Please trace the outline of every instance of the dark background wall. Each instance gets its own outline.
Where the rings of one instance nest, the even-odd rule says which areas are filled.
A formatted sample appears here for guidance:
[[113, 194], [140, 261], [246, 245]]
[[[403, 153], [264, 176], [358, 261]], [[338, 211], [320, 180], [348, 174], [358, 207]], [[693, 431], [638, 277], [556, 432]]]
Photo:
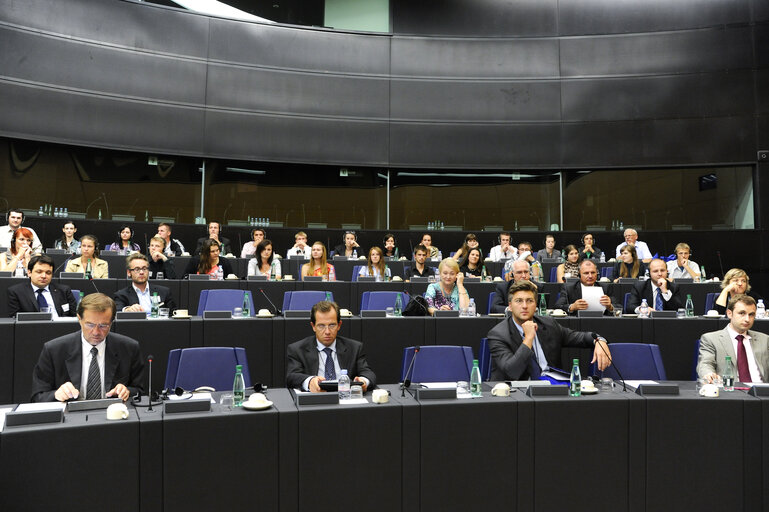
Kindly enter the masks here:
[[755, 163], [757, 150], [769, 148], [769, 3], [761, 0], [700, 0], [617, 2], [612, 0], [432, 1], [392, 1], [393, 35], [346, 33], [319, 29], [264, 25], [213, 18], [159, 6], [116, 0], [0, 1], [0, 136], [169, 154], [250, 160], [408, 167], [469, 168], [578, 168]]

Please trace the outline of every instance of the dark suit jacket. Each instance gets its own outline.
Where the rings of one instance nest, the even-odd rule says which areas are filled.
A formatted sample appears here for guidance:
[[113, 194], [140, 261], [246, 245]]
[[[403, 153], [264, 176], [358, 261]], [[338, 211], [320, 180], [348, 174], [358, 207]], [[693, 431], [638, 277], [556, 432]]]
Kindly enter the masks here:
[[[10, 317], [14, 317], [19, 312], [39, 312], [36, 293], [33, 291], [29, 280], [8, 288], [8, 308]], [[76, 301], [70, 287], [60, 284], [50, 283], [48, 287], [54, 302], [58, 316], [76, 316], [76, 312], [77, 308]], [[64, 305], [67, 305], [68, 310], [64, 311]]]
[[[645, 280], [634, 284], [624, 313], [634, 313], [636, 307], [640, 306], [642, 299], [646, 299], [650, 309], [654, 309], [654, 304], [651, 280]], [[668, 280], [668, 288], [672, 293], [670, 300], [663, 299], [663, 310], [669, 311], [670, 310], [675, 311], [680, 308], [684, 307], [681, 298], [679, 288], [672, 281]]]
[[[113, 298], [116, 304], [116, 310], [121, 311], [127, 306], [139, 304], [139, 299], [137, 294], [132, 285], [117, 291], [114, 295]], [[168, 307], [172, 314], [176, 307], [176, 305], [169, 288], [150, 283], [150, 293], [157, 292], [160, 298], [160, 301], [164, 303], [163, 307]]]
[[[569, 305], [582, 298], [582, 287], [580, 281], [570, 283], [566, 283], [561, 286], [560, 296], [554, 305], [555, 309], [561, 309], [567, 313]], [[610, 283], [604, 290], [604, 294], [608, 295], [614, 304], [613, 287]], [[607, 316], [612, 316], [612, 312], [607, 309], [603, 314]], [[577, 315], [578, 311], [568, 312], [572, 315]], [[597, 281], [594, 286], [602, 287]]]
[[[301, 388], [302, 383], [309, 377], [317, 375], [319, 359], [315, 335], [313, 335], [291, 344], [287, 347], [287, 388]], [[368, 366], [361, 342], [347, 338], [337, 336], [336, 341], [337, 356], [341, 369], [347, 369], [351, 380], [358, 376], [365, 377], [370, 381], [369, 390], [374, 388], [376, 381], [376, 377], [373, 371]]]
[[504, 313], [509, 303], [507, 298], [509, 287], [513, 284], [513, 280], [496, 283], [495, 288], [491, 306], [490, 313]]
[[[513, 323], [513, 318], [509, 317], [495, 326], [487, 335], [492, 359], [491, 381], [510, 380], [526, 380], [530, 379], [529, 364], [534, 352], [522, 343], [522, 337]], [[595, 345], [591, 333], [574, 331], [563, 327], [551, 318], [535, 316], [534, 320], [538, 326], [537, 335], [549, 365], [556, 366], [560, 365], [562, 347], [591, 347]]]
[[[218, 237], [221, 244], [221, 257], [232, 252], [229, 238], [222, 237]], [[204, 242], [210, 238], [209, 236], [198, 238], [196, 250], [195, 249], [194, 255], [199, 256], [202, 247]]]
[[[82, 353], [81, 330], [55, 339], [45, 343], [36, 365], [33, 370], [33, 380], [31, 402], [55, 401], [54, 393], [63, 383], [70, 382], [79, 389], [81, 388], [82, 372]], [[132, 396], [143, 391], [143, 376], [144, 364], [138, 341], [119, 334], [111, 333], [106, 337], [105, 368], [104, 374], [105, 382], [105, 391], [109, 391], [120, 383], [125, 384]]]

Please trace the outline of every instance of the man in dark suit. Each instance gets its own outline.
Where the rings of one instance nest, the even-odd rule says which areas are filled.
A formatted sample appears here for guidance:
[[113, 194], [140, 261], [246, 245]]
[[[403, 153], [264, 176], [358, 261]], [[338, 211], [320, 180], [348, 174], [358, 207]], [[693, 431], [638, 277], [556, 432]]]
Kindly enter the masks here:
[[138, 342], [125, 336], [108, 333], [116, 313], [114, 301], [104, 294], [94, 293], [83, 298], [78, 307], [78, 314], [81, 330], [49, 341], [45, 344], [33, 371], [31, 402], [66, 401], [80, 398], [95, 399], [115, 396], [125, 401], [131, 396], [143, 392], [142, 379], [144, 365]]
[[[583, 297], [583, 287], [596, 287], [601, 288], [601, 285], [597, 283], [597, 267], [593, 261], [589, 259], [584, 259], [579, 265], [579, 281], [566, 283], [561, 286], [560, 296], [556, 302], [555, 309], [560, 309], [572, 315], [577, 315], [579, 310], [587, 310], [589, 306], [587, 301]], [[611, 283], [606, 290], [606, 292], [602, 292], [599, 302], [605, 309], [603, 314], [607, 316], [612, 316], [614, 311], [614, 306], [611, 299], [612, 293]]]
[[152, 294], [157, 293], [163, 308], [168, 308], [172, 312], [177, 308], [169, 288], [148, 283], [149, 271], [149, 263], [147, 257], [139, 253], [133, 253], [126, 258], [127, 275], [132, 279], [132, 285], [117, 291], [114, 296], [116, 306], [119, 311], [142, 311], [147, 312], [151, 311], [151, 300]]
[[76, 301], [70, 288], [65, 285], [51, 283], [54, 266], [54, 260], [49, 255], [34, 255], [28, 265], [29, 282], [24, 282], [8, 288], [8, 302], [9, 316], [14, 317], [19, 312], [39, 312], [41, 307], [49, 307], [53, 313], [54, 318], [67, 316], [72, 317], [76, 314]]
[[523, 280], [530, 281], [531, 277], [530, 264], [524, 260], [519, 260], [512, 263], [511, 280], [497, 283], [491, 305], [490, 313], [506, 313], [508, 306], [508, 291], [511, 285], [516, 281]]
[[610, 353], [605, 339], [599, 337], [594, 341], [592, 333], [573, 331], [560, 325], [551, 318], [535, 316], [537, 309], [537, 287], [531, 282], [523, 280], [514, 282], [509, 291], [509, 306], [511, 316], [495, 326], [487, 335], [492, 358], [492, 371], [491, 380], [520, 380], [537, 379], [548, 366], [560, 364], [561, 350], [563, 346], [584, 347], [594, 347], [593, 363], [597, 361], [599, 370], [603, 370], [611, 364]]
[[197, 245], [194, 255], [199, 256], [204, 243], [207, 239], [213, 239], [217, 241], [221, 248], [222, 256], [233, 253], [232, 252], [229, 238], [220, 237], [220, 224], [216, 221], [212, 221], [208, 223], [208, 228], [209, 236], [198, 238]]
[[667, 279], [668, 273], [666, 263], [660, 259], [653, 259], [649, 264], [649, 279], [634, 284], [624, 313], [637, 313], [637, 308], [641, 305], [642, 299], [646, 299], [649, 308], [653, 310], [658, 310], [675, 311], [683, 306], [678, 287], [671, 281]]
[[338, 306], [335, 302], [321, 301], [314, 305], [311, 311], [311, 324], [316, 334], [289, 345], [287, 351], [287, 386], [313, 392], [321, 392], [319, 383], [324, 380], [336, 380], [342, 369], [346, 369], [351, 379], [361, 383], [364, 392], [376, 384], [376, 376], [368, 366], [361, 342], [339, 336], [337, 334], [342, 325]]

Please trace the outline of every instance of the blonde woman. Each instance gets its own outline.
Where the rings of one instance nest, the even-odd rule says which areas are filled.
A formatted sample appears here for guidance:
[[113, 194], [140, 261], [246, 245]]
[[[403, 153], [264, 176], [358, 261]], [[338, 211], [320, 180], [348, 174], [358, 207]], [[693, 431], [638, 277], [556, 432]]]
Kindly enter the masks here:
[[325, 245], [321, 242], [317, 241], [312, 244], [310, 255], [310, 261], [302, 266], [301, 274], [303, 278], [306, 276], [322, 276], [325, 280], [332, 281], [336, 281], [335, 270], [333, 265], [327, 263], [327, 251]]
[[749, 277], [744, 270], [737, 268], [731, 268], [725, 275], [721, 284], [722, 291], [715, 301], [714, 307], [719, 314], [724, 315], [729, 301], [733, 296], [743, 294], [750, 296], [757, 301], [762, 298], [750, 289]]
[[464, 276], [460, 271], [458, 264], [454, 259], [450, 258], [443, 259], [439, 265], [439, 282], [433, 283], [429, 285], [424, 296], [428, 305], [428, 311], [432, 315], [438, 310], [458, 310], [467, 308], [469, 304], [469, 295], [463, 284], [464, 280]]

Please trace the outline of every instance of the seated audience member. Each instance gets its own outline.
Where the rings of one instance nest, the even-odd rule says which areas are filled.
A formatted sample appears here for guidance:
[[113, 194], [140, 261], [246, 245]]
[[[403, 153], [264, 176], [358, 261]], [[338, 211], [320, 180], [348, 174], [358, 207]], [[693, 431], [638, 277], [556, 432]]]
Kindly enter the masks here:
[[220, 244], [214, 238], [204, 240], [203, 244], [199, 252], [199, 259], [192, 259], [188, 264], [183, 275], [186, 279], [190, 274], [208, 274], [212, 280], [221, 280], [234, 274], [231, 264], [226, 258], [220, 256]]
[[79, 254], [80, 244], [78, 240], [73, 237], [77, 230], [75, 224], [68, 220], [64, 225], [62, 229], [63, 234], [61, 238], [57, 239], [54, 246], [55, 249], [63, 249], [69, 254]]
[[560, 366], [562, 347], [594, 347], [592, 362], [596, 362], [600, 371], [611, 365], [611, 356], [605, 339], [598, 337], [595, 341], [592, 333], [573, 331], [560, 325], [550, 317], [536, 316], [537, 308], [537, 287], [528, 280], [514, 281], [509, 290], [509, 309], [512, 315], [499, 323], [487, 334], [492, 360], [491, 381], [510, 380], [514, 381], [539, 379], [542, 372], [550, 366]]
[[367, 261], [367, 265], [362, 266], [359, 272], [359, 277], [374, 277], [377, 282], [385, 281], [389, 281], [392, 276], [389, 267], [384, 263], [383, 252], [381, 248], [374, 246], [369, 251]]
[[761, 382], [769, 382], [769, 336], [763, 333], [751, 330], [755, 319], [756, 309], [756, 302], [752, 297], [745, 295], [734, 295], [729, 301], [726, 311], [729, 323], [724, 329], [703, 334], [701, 338], [697, 368], [697, 375], [711, 383], [724, 375], [726, 356], [730, 356], [734, 365], [735, 381], [746, 383]]
[[134, 233], [133, 229], [127, 225], [122, 225], [118, 233], [118, 237], [116, 241], [108, 246], [107, 246], [105, 250], [114, 251], [121, 255], [126, 255], [131, 253], [140, 251], [139, 245], [133, 241]]
[[653, 257], [651, 252], [646, 243], [638, 240], [638, 235], [635, 229], [629, 228], [624, 231], [625, 241], [617, 246], [616, 251], [616, 256], [618, 259], [622, 248], [630, 245], [635, 247], [638, 258], [645, 263], [649, 263]]
[[385, 258], [399, 258], [400, 256], [399, 248], [397, 246], [397, 242], [393, 234], [387, 233], [383, 240], [384, 248], [383, 252]]
[[422, 235], [421, 243], [428, 251], [428, 258], [433, 259], [437, 259], [442, 260], [442, 255], [440, 250], [436, 247], [432, 245], [432, 237], [430, 233], [426, 233]]
[[345, 231], [343, 238], [343, 243], [338, 245], [334, 249], [334, 256], [357, 257], [363, 256], [365, 254], [357, 241], [357, 234], [353, 231]]
[[532, 247], [530, 242], [524, 241], [518, 244], [518, 250], [516, 260], [508, 260], [503, 267], [503, 273], [505, 280], [510, 281], [512, 276], [512, 267], [514, 261], [525, 261], [529, 263], [531, 275], [533, 280], [541, 280], [542, 276], [541, 273], [542, 271], [541, 266], [532, 253]]
[[455, 253], [452, 257], [458, 264], [461, 268], [466, 263], [467, 257], [469, 250], [475, 248], [479, 248], [479, 243], [477, 239], [475, 234], [471, 233], [467, 235], [463, 244]]
[[408, 269], [405, 277], [408, 282], [413, 277], [425, 277], [434, 276], [438, 273], [435, 267], [426, 266], [425, 264], [429, 250], [429, 249], [420, 244], [416, 246], [414, 253], [414, 260], [412, 265]]
[[325, 245], [321, 242], [317, 241], [311, 247], [310, 261], [302, 266], [301, 274], [303, 278], [307, 276], [322, 276], [324, 281], [335, 281], [336, 279], [334, 266], [327, 262], [327, 254]]
[[164, 253], [168, 256], [181, 256], [186, 252], [182, 243], [177, 239], [171, 237], [172, 231], [170, 224], [166, 223], [160, 223], [158, 226], [157, 236], [161, 237], [165, 242], [165, 246]]
[[65, 272], [72, 272], [83, 273], [86, 277], [90, 277], [98, 279], [105, 279], [109, 277], [108, 262], [99, 258], [98, 241], [96, 237], [92, 235], [85, 235], [80, 238], [81, 249], [79, 258], [69, 260], [65, 268]]
[[52, 275], [54, 268], [54, 261], [49, 255], [34, 255], [30, 260], [28, 270], [29, 280], [12, 286], [8, 288], [8, 308], [10, 317], [15, 317], [18, 312], [39, 312], [41, 307], [49, 307], [54, 318], [67, 316], [72, 317], [76, 315], [76, 300], [69, 286], [52, 283]]
[[[564, 284], [561, 289], [560, 296], [555, 305], [555, 309], [560, 309], [572, 315], [576, 315], [581, 310], [587, 310], [589, 305], [583, 297], [588, 288], [596, 287], [601, 288], [601, 285], [597, 281], [598, 274], [597, 267], [593, 261], [589, 259], [585, 259], [580, 262], [578, 270], [579, 281]], [[600, 305], [606, 308], [603, 315], [612, 316], [615, 309], [611, 298], [613, 291], [613, 287], [609, 284], [608, 294], [602, 291], [599, 301]]]
[[84, 399], [88, 400], [117, 397], [124, 401], [143, 392], [143, 378], [144, 362], [138, 342], [133, 338], [109, 332], [115, 317], [116, 309], [114, 301], [104, 294], [94, 293], [84, 297], [78, 307], [77, 314], [81, 330], [46, 342], [33, 371], [31, 402], [62, 401]]
[[216, 241], [222, 255], [224, 256], [232, 253], [230, 240], [224, 237], [221, 237], [221, 227], [219, 222], [215, 221], [208, 222], [208, 236], [199, 238], [197, 242], [197, 247], [195, 252], [195, 256], [200, 254], [204, 244], [208, 240], [214, 240]]
[[763, 297], [752, 291], [749, 282], [749, 276], [744, 270], [737, 268], [731, 268], [725, 275], [722, 281], [721, 286], [722, 290], [715, 301], [714, 307], [717, 312], [722, 315], [726, 313], [726, 306], [731, 297], [737, 295], [747, 295], [753, 298], [756, 302]]
[[517, 249], [511, 246], [511, 235], [507, 232], [503, 232], [499, 234], [499, 245], [492, 247], [489, 257], [491, 260], [497, 262], [504, 259], [515, 259], [517, 256]]
[[127, 287], [117, 291], [114, 295], [114, 300], [118, 311], [130, 311], [151, 313], [152, 306], [151, 300], [152, 294], [157, 293], [163, 308], [168, 308], [172, 312], [177, 308], [169, 288], [155, 284], [150, 285], [149, 280], [150, 265], [146, 256], [140, 253], [133, 253], [126, 258], [127, 277], [131, 279], [132, 284]]
[[664, 310], [669, 311], [675, 311], [683, 306], [678, 287], [668, 279], [667, 270], [667, 265], [663, 260], [654, 258], [649, 265], [650, 279], [640, 281], [634, 284], [627, 304], [626, 313], [636, 313], [643, 299], [645, 298], [650, 309], [660, 311]]
[[504, 313], [508, 311], [508, 291], [511, 285], [516, 281], [524, 280], [531, 281], [531, 275], [529, 262], [524, 261], [516, 261], [512, 262], [511, 279], [508, 281], [499, 282], [495, 287], [490, 313]]
[[27, 276], [27, 270], [30, 262], [35, 253], [32, 248], [33, 236], [30, 230], [22, 227], [17, 229], [12, 235], [9, 248], [0, 259], [0, 270], [13, 272], [13, 276], [22, 277]]
[[701, 276], [699, 265], [689, 259], [690, 255], [690, 248], [688, 244], [684, 243], [678, 243], [675, 248], [676, 260], [671, 260], [667, 262], [668, 272], [672, 279], [685, 278], [691, 278], [698, 282]]
[[580, 260], [585, 259], [593, 259], [600, 260], [601, 256], [603, 255], [603, 251], [595, 245], [595, 236], [591, 233], [585, 233], [582, 238], [582, 242], [583, 246], [579, 248]]
[[311, 256], [311, 249], [307, 242], [307, 236], [305, 232], [301, 231], [295, 234], [295, 243], [293, 247], [287, 251], [287, 257], [300, 255], [309, 260]]
[[[12, 236], [16, 230], [20, 228], [25, 216], [23, 212], [20, 209], [12, 208], [8, 210], [7, 219], [8, 223], [6, 226], [0, 227], [0, 247], [9, 249]], [[34, 253], [41, 253], [43, 249], [42, 245], [34, 229], [27, 227], [26, 229], [32, 233], [32, 241], [31, 246]]]
[[256, 255], [249, 261], [248, 268], [248, 276], [266, 276], [270, 279], [273, 278], [279, 280], [282, 276], [282, 272], [280, 260], [274, 257], [272, 242], [268, 239], [262, 239], [256, 247]]
[[252, 258], [256, 253], [256, 248], [260, 242], [266, 238], [266, 231], [262, 227], [258, 227], [251, 230], [251, 241], [245, 243], [243, 246], [240, 257], [243, 258]]
[[561, 258], [561, 251], [555, 249], [555, 238], [553, 234], [547, 234], [545, 240], [545, 248], [538, 251], [536, 255], [536, 259], [541, 262], [545, 258], [552, 259], [557, 258]]
[[158, 278], [159, 273], [162, 273], [164, 279], [177, 279], [175, 266], [168, 256], [165, 252], [165, 246], [166, 240], [156, 235], [150, 239], [148, 248], [149, 256], [149, 277], [154, 279]]
[[646, 272], [646, 265], [642, 262], [640, 262], [636, 254], [635, 246], [629, 245], [623, 248], [620, 254], [619, 259], [615, 264], [613, 270], [614, 282], [618, 282], [619, 278], [636, 278], [643, 277]]
[[438, 268], [439, 272], [439, 282], [429, 284], [424, 296], [428, 305], [428, 311], [432, 315], [438, 310], [458, 310], [467, 308], [469, 304], [469, 295], [467, 291], [464, 287], [464, 276], [460, 271], [456, 261], [451, 258], [446, 258], [441, 261]]
[[325, 380], [336, 381], [342, 369], [346, 369], [351, 380], [360, 383], [364, 392], [375, 387], [376, 376], [369, 366], [361, 342], [337, 335], [342, 325], [339, 307], [335, 302], [321, 301], [314, 305], [311, 311], [311, 325], [315, 334], [287, 346], [287, 387], [291, 389], [299, 389], [312, 392], [321, 392], [320, 383]]
[[571, 277], [577, 277], [579, 274], [579, 253], [577, 249], [574, 245], [567, 245], [564, 249], [564, 253], [567, 257], [563, 263], [559, 264], [556, 270], [556, 282], [560, 283], [564, 283], [566, 278]]
[[477, 247], [469, 249], [465, 264], [460, 267], [460, 272], [464, 274], [466, 277], [473, 276], [481, 277], [483, 268], [481, 249]]

